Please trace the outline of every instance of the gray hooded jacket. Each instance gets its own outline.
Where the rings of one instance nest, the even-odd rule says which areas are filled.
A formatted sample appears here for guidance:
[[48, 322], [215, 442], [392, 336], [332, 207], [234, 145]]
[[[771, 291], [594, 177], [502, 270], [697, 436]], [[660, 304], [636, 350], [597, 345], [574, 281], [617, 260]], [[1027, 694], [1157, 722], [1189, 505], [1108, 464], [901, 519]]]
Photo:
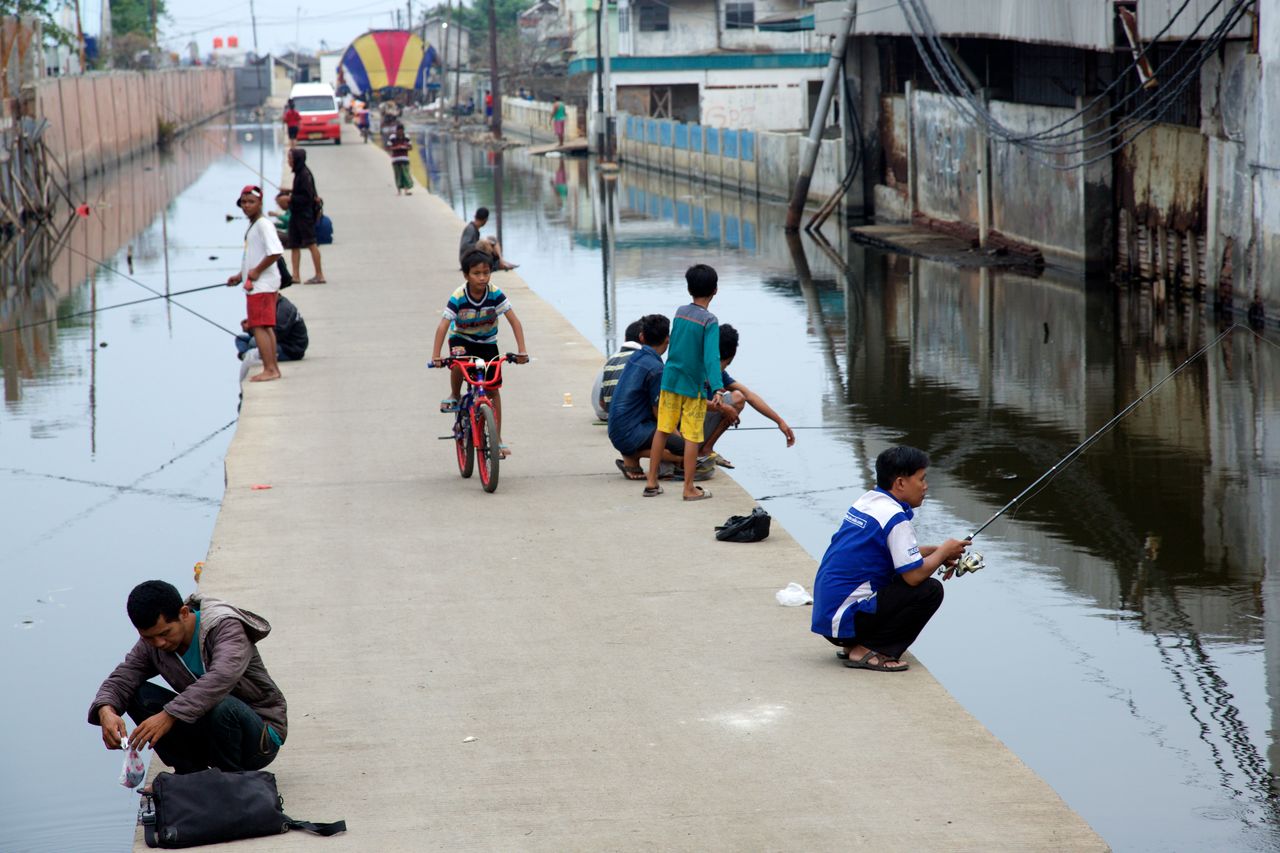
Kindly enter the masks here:
[[197, 679], [176, 653], [159, 651], [140, 638], [99, 689], [89, 711], [89, 724], [99, 725], [98, 710], [106, 704], [122, 715], [132, 695], [148, 679], [159, 673], [178, 695], [164, 707], [176, 720], [191, 723], [203, 716], [228, 695], [238, 698], [254, 710], [284, 740], [287, 735], [286, 701], [267, 671], [255, 646], [271, 631], [269, 623], [261, 616], [196, 592], [184, 602], [192, 609], [200, 611], [199, 648], [206, 672]]

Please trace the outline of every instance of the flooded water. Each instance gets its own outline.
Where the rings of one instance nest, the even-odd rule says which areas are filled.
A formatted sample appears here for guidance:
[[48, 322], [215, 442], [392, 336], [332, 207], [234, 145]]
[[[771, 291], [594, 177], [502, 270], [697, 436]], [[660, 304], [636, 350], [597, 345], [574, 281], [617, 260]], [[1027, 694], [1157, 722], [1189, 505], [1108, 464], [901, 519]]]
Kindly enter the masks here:
[[[1155, 305], [1150, 295], [1054, 273], [1035, 278], [968, 270], [885, 255], [850, 244], [832, 221], [830, 253], [808, 238], [792, 247], [782, 234], [783, 207], [624, 167], [616, 180], [601, 180], [585, 160], [556, 160], [481, 151], [426, 136], [414, 170], [465, 219], [480, 204], [494, 209], [506, 256], [521, 265], [521, 275], [603, 351], [615, 349], [621, 328], [636, 317], [687, 302], [682, 273], [693, 261], [715, 265], [722, 280], [712, 311], [741, 332], [741, 349], [729, 373], [762, 395], [799, 432], [792, 450], [767, 419], [753, 412], [716, 447], [739, 467], [733, 475], [818, 558], [848, 505], [870, 484], [874, 457], [889, 444], [908, 442], [932, 453], [931, 492], [917, 523], [926, 542], [969, 533], [1116, 413], [1221, 331], [1198, 305]], [[987, 570], [947, 584], [948, 601], [914, 649], [949, 691], [1063, 796], [1118, 851], [1275, 850], [1280, 844], [1275, 784], [1280, 666], [1280, 541], [1280, 347], [1238, 330], [1162, 388], [1019, 511], [995, 522], [974, 544], [986, 556]], [[924, 800], [983, 795], [976, 790], [923, 792]], [[830, 655], [815, 637], [813, 654]]]
[[223, 458], [237, 418], [238, 372], [231, 335], [243, 314], [243, 298], [224, 287], [178, 298], [207, 321], [162, 300], [34, 326], [28, 324], [152, 296], [145, 288], [176, 291], [217, 283], [239, 268], [244, 223], [226, 221], [237, 187], [257, 180], [254, 171], [231, 157], [279, 164], [279, 156], [254, 128], [209, 127], [185, 136], [164, 154], [140, 157], [75, 193], [90, 204], [90, 217], [77, 220], [50, 264], [26, 282], [4, 281], [0, 310], [0, 368], [5, 392], [0, 424], [0, 528], [6, 589], [0, 604], [0, 678], [6, 698], [0, 717], [8, 742], [0, 778], [0, 852], [125, 851], [131, 849], [137, 796], [116, 783], [123, 754], [104, 750], [98, 728], [87, 725], [87, 710], [98, 685], [138, 637], [123, 609], [128, 591], [140, 580], [161, 577], [184, 591], [192, 589], [192, 565], [206, 554], [223, 489]]

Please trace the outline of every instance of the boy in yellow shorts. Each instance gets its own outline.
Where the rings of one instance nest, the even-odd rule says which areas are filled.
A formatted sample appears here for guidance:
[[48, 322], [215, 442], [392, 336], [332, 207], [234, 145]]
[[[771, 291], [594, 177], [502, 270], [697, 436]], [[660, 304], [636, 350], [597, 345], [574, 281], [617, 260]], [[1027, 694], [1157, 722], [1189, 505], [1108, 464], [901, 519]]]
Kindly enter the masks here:
[[659, 395], [656, 430], [654, 434], [644, 497], [651, 497], [664, 493], [658, 482], [660, 460], [669, 435], [679, 430], [685, 441], [683, 457], [684, 476], [683, 497], [685, 501], [704, 500], [713, 497], [710, 491], [694, 485], [698, 448], [704, 440], [703, 428], [707, 407], [707, 392], [718, 398], [723, 391], [720, 362], [718, 319], [707, 309], [718, 290], [718, 277], [714, 268], [698, 263], [687, 270], [685, 276], [692, 303], [678, 308], [671, 323], [670, 342]]

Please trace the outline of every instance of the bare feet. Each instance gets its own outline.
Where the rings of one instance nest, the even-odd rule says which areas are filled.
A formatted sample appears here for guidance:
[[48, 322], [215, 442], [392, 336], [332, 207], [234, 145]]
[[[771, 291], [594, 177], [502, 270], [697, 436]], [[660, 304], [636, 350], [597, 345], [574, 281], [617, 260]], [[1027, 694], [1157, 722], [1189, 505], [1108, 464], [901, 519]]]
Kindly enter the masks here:
[[249, 381], [254, 382], [272, 381], [282, 378], [282, 374], [278, 371], [269, 373], [265, 371], [263, 372], [251, 377]]
[[516, 269], [519, 266], [505, 261], [501, 261], [499, 265], [499, 270], [506, 271], [511, 271]]

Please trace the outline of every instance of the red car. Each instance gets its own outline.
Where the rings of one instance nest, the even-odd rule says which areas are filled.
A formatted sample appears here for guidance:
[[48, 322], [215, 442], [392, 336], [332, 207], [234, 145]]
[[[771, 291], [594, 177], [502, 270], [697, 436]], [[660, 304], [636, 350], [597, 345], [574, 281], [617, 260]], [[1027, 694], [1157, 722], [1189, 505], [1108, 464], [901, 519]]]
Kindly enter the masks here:
[[298, 142], [307, 141], [332, 140], [336, 144], [341, 144], [341, 124], [337, 102], [331, 87], [322, 83], [301, 83], [294, 86], [291, 93], [291, 99], [301, 118], [298, 135]]

